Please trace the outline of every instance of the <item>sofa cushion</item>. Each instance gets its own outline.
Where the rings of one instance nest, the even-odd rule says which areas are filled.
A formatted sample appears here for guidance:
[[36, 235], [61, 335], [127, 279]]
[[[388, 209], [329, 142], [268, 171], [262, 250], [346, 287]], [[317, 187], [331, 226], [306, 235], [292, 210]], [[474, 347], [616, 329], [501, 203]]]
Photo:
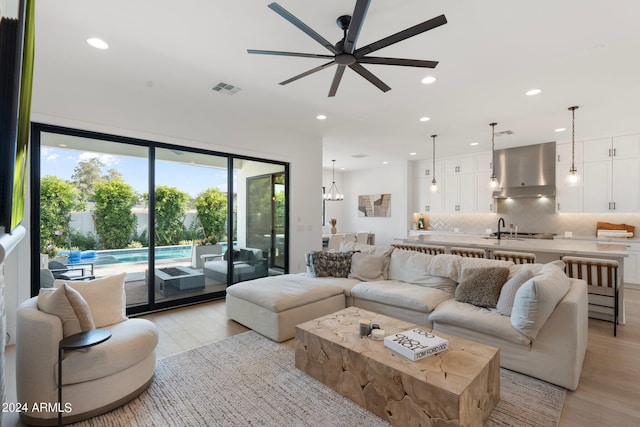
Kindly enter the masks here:
[[356, 279], [323, 277], [311, 277], [304, 273], [278, 276], [270, 276], [254, 280], [239, 283], [227, 288], [227, 293], [236, 297], [255, 304], [276, 313], [331, 297], [335, 295], [344, 294], [344, 288], [360, 282]]
[[554, 310], [556, 306], [566, 294], [570, 287], [570, 280], [561, 269], [552, 264], [546, 264], [541, 271], [540, 275], [535, 276], [520, 287], [516, 293], [510, 319], [513, 326], [528, 337], [533, 340]]
[[455, 297], [456, 301], [468, 303], [482, 307], [495, 307], [500, 295], [501, 289], [507, 280], [509, 273], [509, 269], [505, 267], [488, 267], [486, 268], [467, 268], [463, 270], [461, 281], [456, 288], [455, 293]]
[[363, 281], [374, 281], [387, 279], [389, 261], [389, 257], [377, 255], [360, 253], [354, 253], [351, 259], [351, 269], [348, 278], [357, 279]]
[[430, 276], [428, 272], [428, 267], [434, 256], [414, 251], [398, 249], [395, 249], [391, 254], [389, 268], [389, 279], [409, 283], [418, 283]]
[[95, 328], [95, 326], [89, 306], [80, 293], [68, 286], [63, 285], [58, 288], [52, 288], [40, 289], [37, 301], [37, 306], [40, 311], [59, 317], [62, 323], [64, 337], [87, 331]]
[[452, 298], [452, 294], [438, 289], [424, 286], [420, 286], [396, 280], [384, 280], [386, 281], [366, 282], [362, 282], [354, 286], [351, 290], [352, 297], [408, 309], [424, 313], [430, 313], [437, 305], [446, 300]]
[[446, 254], [440, 254], [435, 256], [434, 256], [427, 268], [427, 274], [434, 276], [445, 277], [455, 281], [455, 282], [459, 282], [460, 278], [462, 257], [456, 255]]
[[348, 277], [351, 267], [351, 259], [354, 252], [335, 252], [315, 251], [311, 253], [311, 258], [314, 274], [318, 277]]
[[389, 246], [383, 246], [371, 245], [360, 243], [354, 241], [350, 241], [346, 242], [341, 242], [339, 252], [348, 252], [350, 251], [383, 256], [389, 256], [393, 251], [395, 247]]
[[126, 313], [126, 297], [124, 289], [124, 281], [127, 273], [123, 272], [118, 274], [88, 281], [70, 281], [57, 279], [55, 283], [56, 287], [66, 284], [79, 292], [86, 301], [91, 309], [95, 326], [99, 328], [115, 324], [127, 320]]
[[527, 269], [523, 269], [514, 275], [505, 283], [500, 292], [500, 296], [496, 305], [496, 312], [505, 316], [510, 316], [517, 291], [525, 282], [533, 278], [533, 273]]
[[528, 337], [514, 328], [508, 318], [488, 309], [450, 299], [441, 303], [429, 316], [429, 320], [438, 324], [447, 324], [459, 327], [500, 338], [513, 343], [518, 344], [529, 345], [531, 341]]

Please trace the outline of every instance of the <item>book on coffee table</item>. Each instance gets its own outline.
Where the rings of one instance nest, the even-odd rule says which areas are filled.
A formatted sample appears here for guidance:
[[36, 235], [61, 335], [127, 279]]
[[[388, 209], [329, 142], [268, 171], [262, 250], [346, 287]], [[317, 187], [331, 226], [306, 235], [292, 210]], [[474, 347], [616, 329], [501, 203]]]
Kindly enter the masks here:
[[384, 342], [385, 346], [407, 358], [414, 361], [437, 354], [448, 349], [448, 340], [438, 336], [428, 331], [418, 328], [413, 329], [401, 332], [385, 337]]

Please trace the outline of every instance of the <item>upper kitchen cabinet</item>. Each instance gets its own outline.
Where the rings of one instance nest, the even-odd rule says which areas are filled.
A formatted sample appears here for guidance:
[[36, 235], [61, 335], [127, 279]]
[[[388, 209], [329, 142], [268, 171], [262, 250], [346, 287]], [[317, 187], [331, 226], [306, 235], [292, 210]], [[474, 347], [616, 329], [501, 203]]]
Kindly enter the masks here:
[[479, 153], [476, 157], [476, 172], [483, 172], [492, 171], [493, 165], [492, 153], [490, 151], [486, 152]]
[[575, 142], [575, 156], [572, 156], [572, 144], [570, 143], [558, 143], [556, 146], [556, 212], [561, 213], [570, 213], [583, 212], [583, 186], [571, 186], [565, 185], [565, 180], [572, 166], [572, 159], [576, 158], [573, 162], [579, 174], [583, 175], [583, 147], [582, 142]]
[[640, 135], [625, 136], [584, 142], [584, 212], [638, 212], [640, 208]]
[[494, 189], [490, 185], [490, 180], [492, 173], [491, 169], [486, 171], [480, 171], [475, 174], [476, 180], [477, 197], [476, 204], [476, 212], [483, 213], [491, 213], [495, 212], [495, 200], [493, 197]]
[[434, 192], [431, 191], [431, 184], [434, 176], [433, 161], [420, 161], [414, 170], [413, 181], [413, 212], [419, 213], [422, 212], [442, 212], [442, 192], [443, 180], [441, 162], [436, 161], [436, 179], [438, 186], [438, 191]]
[[476, 208], [476, 174], [472, 172], [470, 173], [462, 173], [451, 175], [445, 175], [443, 185], [443, 199], [445, 212], [475, 212]]
[[474, 173], [476, 170], [476, 156], [465, 156], [463, 157], [457, 157], [453, 158], [445, 159], [444, 164], [444, 175], [450, 175], [464, 173]]

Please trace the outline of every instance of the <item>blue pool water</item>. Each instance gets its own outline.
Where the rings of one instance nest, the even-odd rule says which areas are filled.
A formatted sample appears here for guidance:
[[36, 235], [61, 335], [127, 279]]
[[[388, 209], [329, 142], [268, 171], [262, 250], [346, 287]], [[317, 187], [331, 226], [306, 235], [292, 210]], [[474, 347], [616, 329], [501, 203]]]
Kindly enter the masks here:
[[[96, 251], [97, 259], [93, 264], [100, 265], [131, 262], [143, 262], [148, 261], [148, 248], [135, 248], [133, 249], [126, 249], [112, 250]], [[190, 258], [192, 249], [191, 245], [183, 245], [181, 246], [175, 246], [159, 247], [155, 249], [155, 260], [170, 259], [181, 259]]]

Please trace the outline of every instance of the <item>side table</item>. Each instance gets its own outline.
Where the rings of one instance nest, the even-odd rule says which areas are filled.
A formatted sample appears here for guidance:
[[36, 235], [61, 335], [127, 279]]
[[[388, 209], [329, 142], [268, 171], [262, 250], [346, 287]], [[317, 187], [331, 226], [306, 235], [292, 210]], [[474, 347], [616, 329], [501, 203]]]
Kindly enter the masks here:
[[112, 335], [110, 331], [105, 329], [95, 329], [68, 336], [59, 342], [58, 361], [58, 426], [62, 426], [62, 361], [65, 350], [74, 350], [81, 349], [97, 345], [109, 339]]

